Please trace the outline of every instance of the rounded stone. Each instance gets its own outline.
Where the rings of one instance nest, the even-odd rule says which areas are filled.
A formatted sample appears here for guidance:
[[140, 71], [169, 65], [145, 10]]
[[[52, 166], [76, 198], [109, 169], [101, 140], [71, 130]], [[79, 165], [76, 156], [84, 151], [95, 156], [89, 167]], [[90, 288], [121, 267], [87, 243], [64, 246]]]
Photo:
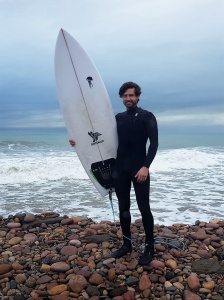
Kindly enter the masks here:
[[51, 271], [60, 272], [65, 272], [69, 270], [70, 269], [70, 265], [66, 263], [62, 262], [57, 262], [53, 264], [50, 266]]
[[11, 222], [7, 224], [7, 227], [10, 228], [17, 228], [21, 227], [21, 224], [17, 222], [16, 224], [16, 222], [14, 223], [15, 222]]
[[63, 255], [67, 255], [69, 256], [74, 255], [78, 253], [78, 249], [76, 247], [72, 246], [66, 246], [61, 249], [61, 254]]
[[174, 260], [170, 259], [166, 261], [165, 265], [173, 270], [175, 270], [177, 267], [177, 262]]
[[30, 233], [26, 234], [25, 234], [23, 238], [24, 240], [28, 241], [33, 242], [37, 240], [37, 238], [36, 234]]
[[53, 287], [48, 291], [50, 295], [57, 295], [62, 293], [66, 291], [67, 289], [67, 285], [63, 284], [59, 285]]
[[154, 269], [163, 268], [165, 267], [165, 263], [161, 261], [155, 260], [153, 260], [150, 264], [150, 266], [154, 268]]
[[26, 282], [27, 278], [25, 274], [19, 274], [15, 276], [15, 280], [17, 284], [20, 284]]
[[26, 216], [24, 218], [24, 222], [29, 223], [34, 221], [35, 219], [35, 215], [31, 214], [26, 214]]
[[79, 240], [75, 239], [71, 240], [70, 239], [69, 244], [71, 244], [73, 246], [78, 246], [76, 247], [81, 246], [81, 242]]
[[146, 274], [142, 275], [142, 276], [139, 281], [139, 290], [142, 291], [147, 290], [145, 289], [150, 289], [151, 285], [152, 285], [150, 280], [148, 276]]
[[12, 238], [8, 241], [9, 246], [10, 245], [16, 245], [20, 243], [22, 239], [23, 238], [18, 237], [14, 237]]
[[198, 277], [197, 276], [193, 276], [191, 275], [187, 278], [187, 282], [190, 288], [194, 290], [195, 289], [197, 289], [201, 287], [201, 285]]
[[40, 272], [42, 273], [46, 273], [50, 271], [51, 270], [51, 266], [46, 264], [42, 264], [40, 268]]
[[215, 286], [215, 282], [213, 281], [209, 281], [211, 282], [207, 282], [203, 283], [203, 288], [210, 289], [208, 290], [213, 290]]
[[80, 275], [74, 275], [74, 276], [70, 278], [69, 283], [68, 283], [70, 288], [74, 293], [78, 293], [82, 291], [82, 289], [84, 289], [86, 287], [88, 283], [84, 276]]
[[0, 275], [2, 275], [11, 271], [12, 270], [12, 266], [8, 264], [0, 264]]
[[89, 279], [89, 283], [94, 285], [98, 285], [102, 283], [104, 282], [102, 281], [104, 281], [102, 276], [100, 274], [96, 273], [95, 273], [91, 275]]

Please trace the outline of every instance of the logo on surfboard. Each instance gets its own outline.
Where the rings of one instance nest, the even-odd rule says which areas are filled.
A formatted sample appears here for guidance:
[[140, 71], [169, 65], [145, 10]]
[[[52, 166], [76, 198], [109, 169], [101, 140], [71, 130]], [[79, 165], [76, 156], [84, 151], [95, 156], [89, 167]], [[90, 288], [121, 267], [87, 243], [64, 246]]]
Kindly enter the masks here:
[[88, 134], [93, 140], [94, 141], [90, 144], [93, 145], [104, 142], [104, 140], [102, 140], [98, 141], [98, 137], [102, 135], [103, 134], [97, 133], [99, 132], [94, 132], [90, 131], [89, 133], [88, 131]]
[[92, 84], [93, 78], [90, 76], [89, 75], [86, 79], [88, 82], [90, 88], [94, 87], [93, 86], [93, 82]]

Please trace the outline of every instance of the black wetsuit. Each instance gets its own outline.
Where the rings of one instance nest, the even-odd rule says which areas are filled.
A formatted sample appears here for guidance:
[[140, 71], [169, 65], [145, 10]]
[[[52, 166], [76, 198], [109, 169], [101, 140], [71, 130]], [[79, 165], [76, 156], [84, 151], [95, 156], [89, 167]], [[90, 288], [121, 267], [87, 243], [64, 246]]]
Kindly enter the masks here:
[[[154, 242], [153, 232], [154, 224], [154, 220], [150, 208], [149, 197], [150, 183], [150, 179], [149, 175], [146, 182], [138, 183], [135, 177], [136, 173], [144, 166], [148, 168], [152, 162], [156, 154], [158, 146], [158, 135], [157, 122], [155, 116], [150, 112], [137, 107], [118, 114], [116, 116], [118, 138], [118, 143], [117, 156], [113, 174], [115, 189], [119, 204], [120, 221], [124, 239], [124, 243], [129, 246], [131, 237], [130, 228], [131, 221], [130, 208], [130, 196], [131, 182], [133, 182], [137, 203], [141, 214], [146, 236], [146, 241], [152, 243]], [[149, 138], [150, 144], [146, 154], [146, 144]]]

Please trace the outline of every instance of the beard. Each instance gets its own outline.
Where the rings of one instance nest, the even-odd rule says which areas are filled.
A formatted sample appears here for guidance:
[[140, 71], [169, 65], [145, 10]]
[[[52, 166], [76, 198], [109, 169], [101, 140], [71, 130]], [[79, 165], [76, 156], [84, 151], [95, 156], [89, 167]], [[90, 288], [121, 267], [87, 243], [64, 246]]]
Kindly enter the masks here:
[[136, 102], [137, 101], [127, 100], [129, 101], [125, 101], [124, 104], [125, 105], [127, 109], [129, 109], [133, 108], [137, 106], [138, 101]]

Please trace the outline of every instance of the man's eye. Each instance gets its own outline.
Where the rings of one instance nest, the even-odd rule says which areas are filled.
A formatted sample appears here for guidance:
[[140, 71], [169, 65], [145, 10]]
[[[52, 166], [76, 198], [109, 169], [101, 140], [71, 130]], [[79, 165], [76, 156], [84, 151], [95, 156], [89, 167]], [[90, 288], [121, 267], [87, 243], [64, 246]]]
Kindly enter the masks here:
[[128, 95], [124, 95], [123, 98], [132, 97], [136, 96], [134, 94], [130, 94]]

